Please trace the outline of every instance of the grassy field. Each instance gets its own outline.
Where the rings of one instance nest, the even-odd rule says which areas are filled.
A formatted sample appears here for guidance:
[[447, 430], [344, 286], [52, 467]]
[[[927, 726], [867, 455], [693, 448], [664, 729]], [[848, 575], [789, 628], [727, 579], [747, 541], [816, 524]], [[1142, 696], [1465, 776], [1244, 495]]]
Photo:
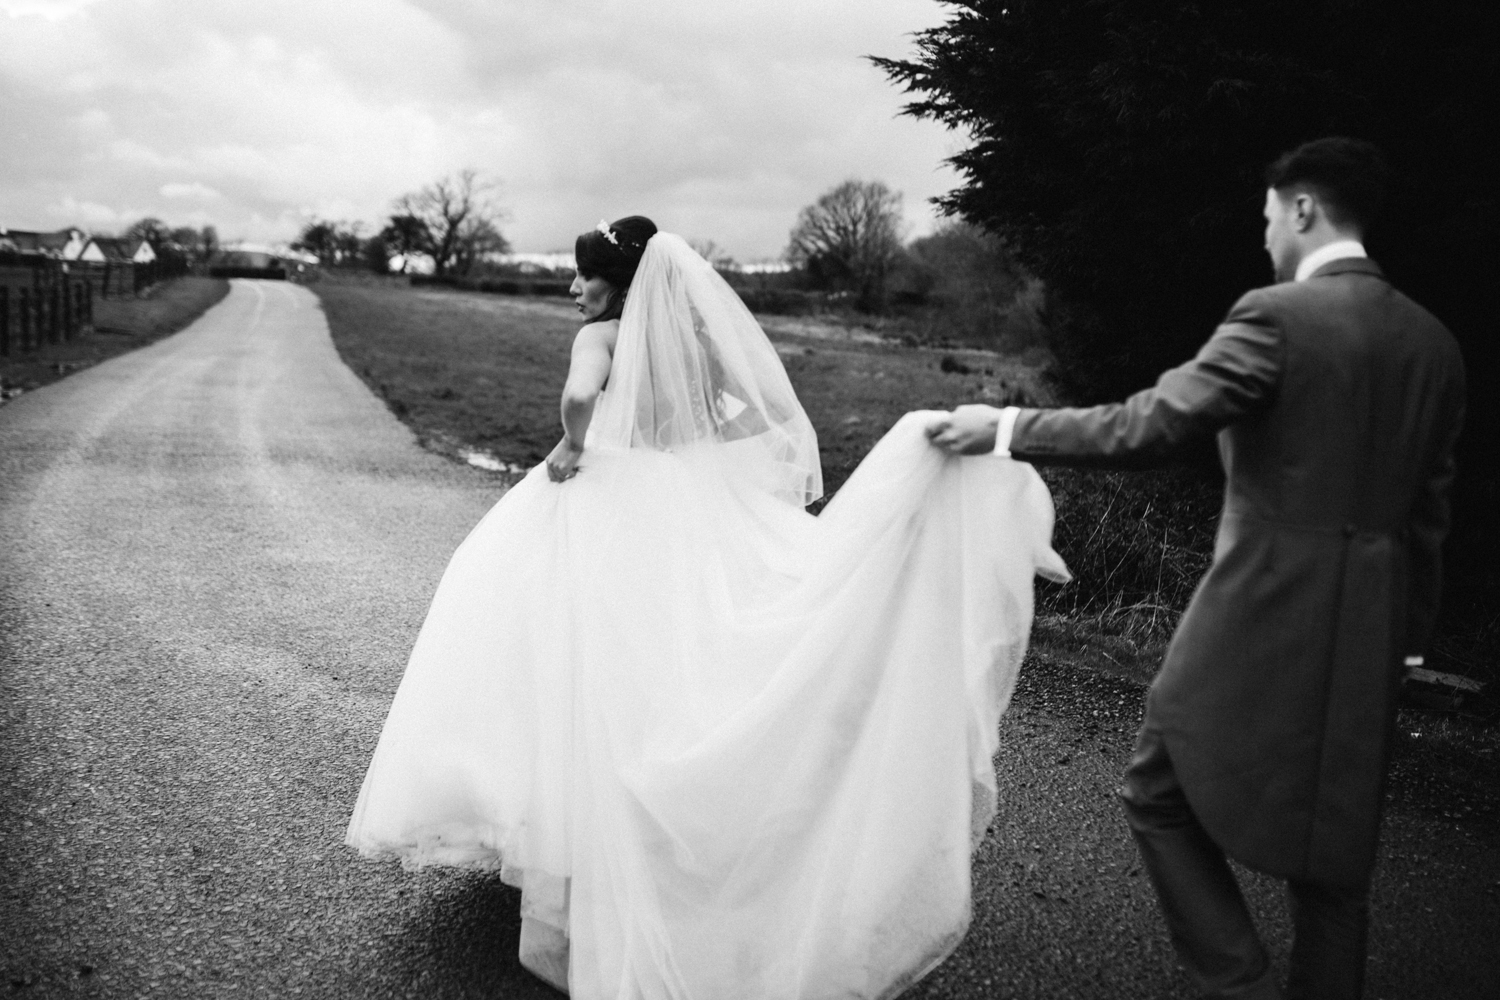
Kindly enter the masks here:
[[0, 393], [4, 398], [51, 383], [78, 369], [84, 368], [145, 345], [184, 328], [228, 293], [229, 285], [225, 279], [189, 276], [164, 281], [139, 298], [95, 299], [94, 306], [94, 328], [63, 344], [45, 344], [31, 352], [16, 352], [8, 357], [0, 357]]
[[[345, 360], [424, 440], [441, 451], [469, 445], [489, 452], [504, 462], [528, 467], [543, 459], [560, 437], [558, 402], [579, 320], [570, 300], [494, 295], [432, 287], [412, 288], [401, 282], [327, 278], [312, 286], [323, 301], [335, 342]], [[765, 317], [765, 326], [818, 433], [828, 493], [835, 491], [877, 439], [908, 409], [951, 407], [965, 401], [1051, 400], [1046, 380], [1035, 365], [974, 351], [926, 351], [889, 344], [855, 328], [803, 318]]]
[[[345, 360], [429, 446], [452, 456], [476, 448], [516, 466], [529, 467], [542, 459], [559, 439], [558, 400], [578, 319], [569, 302], [426, 287], [355, 275], [330, 276], [312, 286], [322, 300], [336, 345]], [[1042, 583], [1033, 638], [1037, 655], [1057, 657], [1142, 681], [1153, 675], [1170, 632], [1210, 559], [1222, 487], [1213, 470], [1184, 468], [1143, 474], [1044, 468], [1059, 513], [1053, 542], [1077, 576], [1066, 588]], [[963, 401], [1053, 403], [1042, 356], [1004, 357], [979, 351], [931, 350], [891, 343], [839, 317], [761, 317], [818, 432], [827, 491], [833, 493], [898, 416], [912, 409], [951, 407]], [[1434, 668], [1493, 682], [1500, 627], [1492, 616], [1450, 616], [1434, 657]]]

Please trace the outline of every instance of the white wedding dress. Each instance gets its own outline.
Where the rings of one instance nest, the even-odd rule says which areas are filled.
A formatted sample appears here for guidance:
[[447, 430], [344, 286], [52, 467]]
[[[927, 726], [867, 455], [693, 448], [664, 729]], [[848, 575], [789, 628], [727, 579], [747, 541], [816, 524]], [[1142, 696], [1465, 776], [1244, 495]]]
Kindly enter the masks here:
[[1035, 572], [1067, 578], [1050, 544], [1051, 497], [1031, 466], [995, 457], [955, 459], [930, 446], [923, 431], [933, 414], [908, 414], [888, 433], [818, 518], [800, 505], [820, 488], [810, 428], [765, 337], [717, 276], [675, 237], [657, 234], [630, 289], [606, 392], [600, 398], [577, 478], [554, 485], [541, 465], [504, 496], [454, 554], [423, 625], [354, 810], [346, 841], [367, 856], [496, 870], [523, 890], [522, 961], [576, 998], [744, 1000], [894, 996], [947, 956], [964, 935], [970, 915], [970, 853], [994, 812], [997, 732], [1027, 643]]

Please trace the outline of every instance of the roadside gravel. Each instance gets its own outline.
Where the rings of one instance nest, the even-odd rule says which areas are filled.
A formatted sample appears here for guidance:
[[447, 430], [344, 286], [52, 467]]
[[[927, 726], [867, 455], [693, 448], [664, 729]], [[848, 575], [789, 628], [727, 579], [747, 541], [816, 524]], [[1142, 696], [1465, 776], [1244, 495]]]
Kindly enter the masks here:
[[[27, 997], [556, 997], [516, 965], [517, 894], [488, 875], [403, 870], [359, 859], [341, 845], [343, 827], [412, 640], [449, 553], [499, 494], [493, 479], [427, 453], [337, 359], [315, 298], [297, 286], [236, 281], [229, 297], [183, 333], [0, 407], [0, 990]], [[1000, 814], [976, 861], [975, 927], [958, 953], [911, 993], [918, 997], [1187, 997], [1112, 796], [1140, 709], [1139, 687], [1040, 658], [1028, 666], [1002, 738]], [[1500, 855], [1489, 773], [1427, 767], [1418, 750], [1405, 750], [1377, 889], [1371, 997], [1493, 997]], [[1280, 957], [1286, 934], [1275, 886], [1253, 879], [1248, 890]], [[1461, 789], [1479, 808], [1456, 820], [1433, 808], [1433, 781]]]

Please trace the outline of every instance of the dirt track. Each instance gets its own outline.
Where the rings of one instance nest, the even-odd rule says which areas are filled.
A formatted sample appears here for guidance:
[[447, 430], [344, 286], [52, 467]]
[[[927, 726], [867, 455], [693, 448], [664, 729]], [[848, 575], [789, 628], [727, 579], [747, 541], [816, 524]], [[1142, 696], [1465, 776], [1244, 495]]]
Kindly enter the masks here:
[[[407, 652], [448, 554], [499, 493], [491, 479], [428, 454], [336, 358], [315, 296], [299, 286], [237, 281], [229, 297], [183, 333], [0, 406], [0, 964], [14, 996], [555, 997], [516, 965], [517, 895], [492, 877], [461, 873], [412, 874], [359, 859], [341, 845], [342, 830]], [[1000, 778], [1009, 795], [976, 864], [976, 926], [959, 954], [913, 992], [918, 996], [1135, 997], [1186, 996], [1111, 795], [1138, 713], [1140, 690], [1062, 665], [1030, 666], [1005, 730]], [[1500, 926], [1500, 838], [1493, 813], [1457, 822], [1419, 804], [1393, 808], [1377, 892], [1370, 997], [1492, 997]], [[1255, 881], [1250, 892], [1280, 956], [1285, 942], [1275, 887]]]

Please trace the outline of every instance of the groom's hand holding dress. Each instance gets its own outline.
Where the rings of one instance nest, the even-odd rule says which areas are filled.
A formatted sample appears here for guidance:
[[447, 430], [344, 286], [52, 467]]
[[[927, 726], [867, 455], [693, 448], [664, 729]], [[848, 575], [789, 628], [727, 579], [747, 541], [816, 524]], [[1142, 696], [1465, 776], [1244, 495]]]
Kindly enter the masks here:
[[1227, 483], [1213, 562], [1181, 620], [1149, 694], [1142, 732], [1120, 794], [1179, 955], [1207, 996], [1271, 998], [1282, 995], [1224, 856], [1289, 881], [1295, 937], [1288, 991], [1293, 997], [1358, 998], [1365, 962], [1366, 893], [1374, 860], [1388, 746], [1404, 662], [1421, 655], [1430, 639], [1440, 583], [1440, 547], [1448, 527], [1448, 495], [1464, 401], [1464, 371], [1455, 341], [1439, 321], [1388, 283], [1359, 241], [1385, 178], [1374, 147], [1348, 140], [1318, 140], [1282, 157], [1268, 174], [1266, 245], [1281, 282], [1243, 295], [1195, 357], [1122, 403], [1073, 410], [962, 406], [928, 430], [932, 443], [958, 454], [992, 452], [1031, 462], [1126, 468], [1159, 464], [1195, 440], [1216, 434]]
[[956, 454], [965, 455], [989, 454], [995, 451], [1000, 424], [1008, 412], [1019, 412], [1014, 408], [1002, 409], [982, 404], [965, 404], [928, 426], [928, 438], [936, 445]]

